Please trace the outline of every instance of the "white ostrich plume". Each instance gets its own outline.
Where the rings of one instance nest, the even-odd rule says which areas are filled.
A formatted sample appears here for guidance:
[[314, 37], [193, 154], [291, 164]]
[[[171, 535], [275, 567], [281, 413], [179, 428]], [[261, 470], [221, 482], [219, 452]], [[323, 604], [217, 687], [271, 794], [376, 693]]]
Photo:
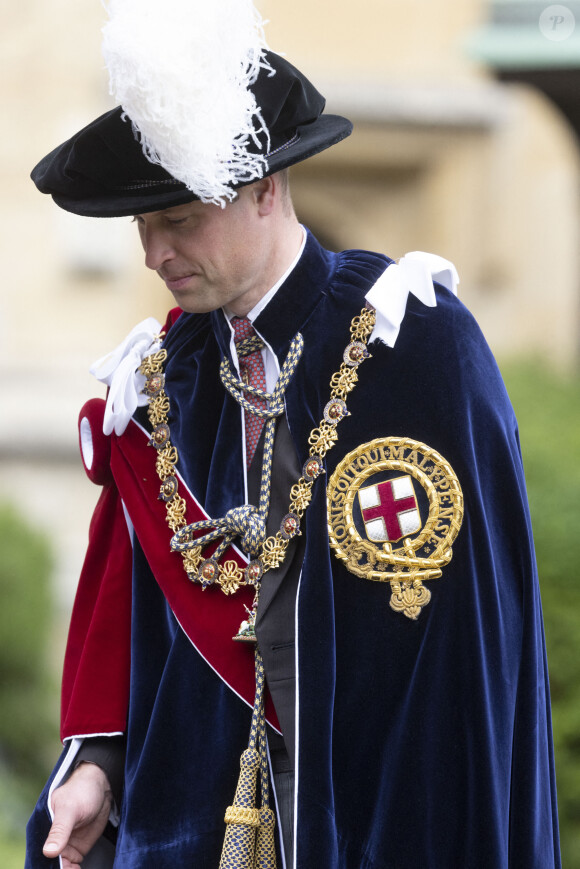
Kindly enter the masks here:
[[249, 153], [248, 147], [261, 132], [269, 142], [268, 133], [253, 95], [248, 88], [256, 79], [260, 68], [270, 68], [263, 54], [266, 47], [262, 19], [250, 0], [107, 0], [109, 19], [103, 29], [103, 52], [110, 78], [110, 92], [122, 106], [140, 139], [145, 154], [151, 162], [159, 164], [203, 201], [223, 205], [235, 197], [234, 185], [261, 178], [267, 168], [266, 156]]

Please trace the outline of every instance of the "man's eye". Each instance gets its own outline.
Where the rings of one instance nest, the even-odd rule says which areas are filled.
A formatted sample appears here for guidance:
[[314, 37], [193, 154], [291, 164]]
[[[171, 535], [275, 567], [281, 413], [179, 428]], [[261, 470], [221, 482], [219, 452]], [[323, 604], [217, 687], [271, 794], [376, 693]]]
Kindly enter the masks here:
[[186, 217], [182, 217], [184, 218], [167, 218], [168, 222], [172, 225], [181, 225], [187, 222], [188, 218]]

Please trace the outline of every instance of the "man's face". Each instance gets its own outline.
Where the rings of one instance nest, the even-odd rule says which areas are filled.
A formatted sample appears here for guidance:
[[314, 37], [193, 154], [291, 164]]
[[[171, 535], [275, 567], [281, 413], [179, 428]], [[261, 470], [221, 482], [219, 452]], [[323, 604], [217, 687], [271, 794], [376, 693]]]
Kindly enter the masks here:
[[144, 250], [146, 266], [158, 272], [178, 304], [186, 312], [201, 313], [227, 306], [232, 313], [243, 317], [269, 288], [267, 270], [268, 259], [265, 228], [259, 218], [254, 184], [240, 190], [238, 198], [223, 209], [218, 206], [197, 201], [155, 212], [135, 216]]

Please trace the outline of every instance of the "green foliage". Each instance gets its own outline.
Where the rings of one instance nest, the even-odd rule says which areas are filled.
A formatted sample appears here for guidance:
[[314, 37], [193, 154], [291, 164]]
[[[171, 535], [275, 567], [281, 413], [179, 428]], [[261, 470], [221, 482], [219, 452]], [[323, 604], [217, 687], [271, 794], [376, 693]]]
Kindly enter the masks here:
[[12, 819], [12, 828], [17, 828], [23, 820], [33, 798], [46, 777], [45, 746], [54, 739], [54, 726], [47, 711], [47, 699], [51, 683], [47, 659], [51, 614], [49, 578], [52, 564], [49, 544], [45, 538], [20, 518], [9, 505], [0, 506], [0, 596], [2, 603], [0, 610], [0, 765], [0, 808], [3, 819]]
[[26, 783], [13, 776], [6, 767], [0, 763], [0, 866], [4, 869], [22, 869], [25, 851], [24, 828], [25, 814], [29, 814], [30, 802], [30, 797]]
[[563, 864], [568, 869], [580, 869], [580, 585], [578, 572], [580, 563], [580, 377], [560, 377], [538, 362], [506, 366], [503, 373], [519, 421], [541, 587], [550, 674]]
[[15, 838], [11, 835], [5, 834], [0, 830], [0, 865], [5, 869], [22, 869], [24, 861], [24, 843], [22, 839]]

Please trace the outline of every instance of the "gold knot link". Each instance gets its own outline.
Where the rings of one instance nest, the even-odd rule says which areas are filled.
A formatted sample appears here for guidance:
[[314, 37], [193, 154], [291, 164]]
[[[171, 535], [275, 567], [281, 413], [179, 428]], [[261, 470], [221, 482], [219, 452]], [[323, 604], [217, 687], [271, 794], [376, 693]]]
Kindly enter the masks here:
[[219, 573], [218, 582], [225, 594], [232, 594], [236, 592], [239, 586], [245, 584], [243, 573], [234, 560], [227, 560], [223, 566], [219, 565]]
[[150, 421], [153, 427], [165, 422], [170, 409], [170, 404], [169, 399], [165, 392], [161, 392], [159, 395], [151, 399], [148, 412]]
[[330, 383], [333, 395], [344, 400], [354, 387], [358, 380], [358, 374], [356, 368], [347, 366], [343, 361], [339, 371], [332, 375]]
[[182, 496], [176, 495], [168, 505], [167, 503], [166, 516], [166, 520], [172, 531], [176, 531], [185, 525], [186, 503]]
[[139, 370], [144, 376], [148, 377], [159, 372], [163, 364], [167, 358], [167, 351], [163, 349], [144, 358], [140, 366]]
[[174, 474], [176, 465], [178, 460], [178, 453], [176, 448], [172, 446], [167, 446], [162, 450], [157, 453], [156, 468], [157, 473], [161, 480], [165, 480], [165, 478]]
[[371, 334], [376, 321], [376, 313], [374, 309], [367, 308], [363, 308], [359, 316], [354, 318], [351, 325], [351, 334], [354, 340], [365, 341]]
[[189, 577], [191, 578], [190, 574], [197, 575], [199, 566], [204, 559], [201, 553], [201, 547], [196, 546], [191, 549], [183, 551], [182, 556], [185, 570]]
[[312, 498], [312, 487], [313, 481], [306, 482], [303, 477], [292, 487], [290, 493], [290, 506], [291, 512], [295, 512], [301, 516], [307, 508]]
[[332, 426], [325, 421], [323, 421], [318, 429], [313, 429], [309, 437], [308, 443], [312, 448], [315, 453], [322, 457], [324, 457], [338, 439], [338, 434], [336, 430], [336, 426]]
[[263, 545], [262, 556], [262, 561], [265, 570], [275, 569], [283, 562], [288, 544], [288, 541], [282, 539], [278, 531], [275, 536], [268, 538]]

